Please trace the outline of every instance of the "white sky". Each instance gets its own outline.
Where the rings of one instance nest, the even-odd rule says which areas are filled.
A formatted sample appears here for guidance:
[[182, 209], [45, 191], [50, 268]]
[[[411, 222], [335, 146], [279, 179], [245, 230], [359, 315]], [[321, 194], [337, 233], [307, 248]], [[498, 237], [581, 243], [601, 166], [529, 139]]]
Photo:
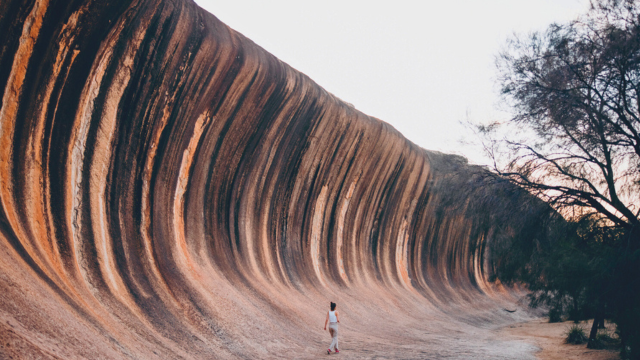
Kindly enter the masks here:
[[392, 1], [332, 0], [319, 1], [289, 0], [194, 0], [201, 6], [232, 28], [241, 33], [283, 61], [307, 75], [327, 90], [361, 111], [391, 124], [413, 142], [424, 148], [463, 155], [476, 163], [486, 162], [475, 148], [461, 144], [461, 138], [470, 136], [462, 125], [463, 121], [485, 122], [509, 118], [496, 91], [494, 58], [510, 35], [544, 29], [551, 23], [571, 20], [588, 9], [589, 0], [464, 0]]

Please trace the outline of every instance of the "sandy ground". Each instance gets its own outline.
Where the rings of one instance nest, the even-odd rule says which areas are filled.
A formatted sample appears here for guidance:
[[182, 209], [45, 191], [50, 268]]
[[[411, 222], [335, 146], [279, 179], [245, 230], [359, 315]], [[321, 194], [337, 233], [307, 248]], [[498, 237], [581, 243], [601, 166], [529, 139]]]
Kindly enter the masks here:
[[[564, 343], [565, 334], [567, 330], [574, 323], [570, 321], [561, 323], [548, 323], [546, 317], [528, 322], [508, 326], [498, 330], [499, 335], [521, 340], [533, 344], [541, 349], [540, 351], [535, 354], [538, 359], [547, 360], [581, 359], [588, 360], [610, 360], [619, 359], [618, 351], [607, 350], [597, 350], [587, 349], [585, 345], [573, 345]], [[582, 325], [586, 333], [590, 328], [591, 322], [583, 322]]]
[[[548, 323], [546, 317], [499, 328], [476, 331], [473, 327], [461, 329], [460, 336], [455, 336], [451, 329], [443, 329], [440, 337], [425, 333], [406, 333], [397, 338], [377, 339], [368, 338], [364, 339], [355, 334], [346, 336], [341, 354], [344, 358], [355, 359], [515, 359], [568, 360], [619, 360], [619, 352], [610, 350], [588, 350], [585, 345], [564, 344], [565, 332], [574, 323], [570, 322], [556, 323]], [[587, 331], [590, 327], [590, 322], [581, 324]], [[323, 356], [317, 354], [308, 358], [319, 358]], [[325, 342], [329, 342], [327, 334]]]

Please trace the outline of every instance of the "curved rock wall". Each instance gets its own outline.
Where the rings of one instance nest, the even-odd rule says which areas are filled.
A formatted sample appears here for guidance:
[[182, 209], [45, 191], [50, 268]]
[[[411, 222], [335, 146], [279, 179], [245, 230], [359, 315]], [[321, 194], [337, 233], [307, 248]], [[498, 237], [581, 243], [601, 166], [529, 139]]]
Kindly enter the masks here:
[[[0, 353], [56, 358], [195, 358], [276, 357], [293, 348], [297, 357], [311, 356], [326, 344], [321, 329], [329, 300], [337, 301], [342, 312], [345, 339], [400, 347], [406, 339], [423, 339], [406, 331], [392, 335], [379, 329], [420, 329], [427, 321], [445, 330], [452, 321], [462, 324], [502, 323], [514, 317], [494, 310], [511, 300], [509, 292], [487, 282], [489, 259], [486, 244], [496, 226], [489, 207], [469, 211], [469, 204], [480, 202], [468, 188], [484, 183], [483, 170], [466, 165], [457, 158], [423, 150], [408, 141], [388, 124], [364, 115], [186, 0], [118, 1], [10, 0], [0, 3], [0, 98], [0, 292]], [[421, 357], [415, 348], [404, 355]]]

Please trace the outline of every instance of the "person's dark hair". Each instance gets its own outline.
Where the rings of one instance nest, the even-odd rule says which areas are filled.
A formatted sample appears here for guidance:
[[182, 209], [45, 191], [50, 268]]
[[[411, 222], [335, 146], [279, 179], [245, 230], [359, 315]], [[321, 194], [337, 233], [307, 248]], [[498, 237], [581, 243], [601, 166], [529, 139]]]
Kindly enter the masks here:
[[330, 305], [331, 311], [334, 311], [336, 306], [336, 303], [332, 302], [330, 302]]

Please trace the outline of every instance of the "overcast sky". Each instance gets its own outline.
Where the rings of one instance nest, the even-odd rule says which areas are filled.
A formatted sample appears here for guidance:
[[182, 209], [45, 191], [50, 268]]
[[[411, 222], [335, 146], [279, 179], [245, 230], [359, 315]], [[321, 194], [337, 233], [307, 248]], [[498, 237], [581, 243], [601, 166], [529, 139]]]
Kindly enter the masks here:
[[512, 34], [544, 29], [553, 22], [566, 22], [585, 12], [589, 6], [589, 0], [515, 0], [365, 1], [343, 0], [307, 1], [277, 0], [194, 0], [236, 31], [241, 33], [283, 61], [307, 75], [327, 90], [367, 114], [388, 122], [412, 141], [424, 148], [463, 155], [477, 163], [485, 162], [475, 149], [461, 144], [460, 140], [467, 135], [461, 121], [485, 122], [509, 118], [496, 90], [494, 58]]

